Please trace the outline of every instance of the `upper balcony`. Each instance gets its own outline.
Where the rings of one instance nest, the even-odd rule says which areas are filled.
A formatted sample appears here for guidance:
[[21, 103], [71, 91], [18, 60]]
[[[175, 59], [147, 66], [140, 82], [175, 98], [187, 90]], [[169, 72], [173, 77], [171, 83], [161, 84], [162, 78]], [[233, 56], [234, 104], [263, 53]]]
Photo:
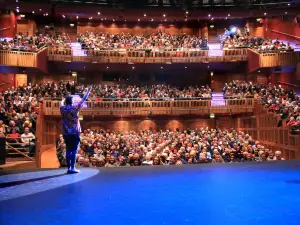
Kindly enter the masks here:
[[21, 67], [31, 68], [35, 68], [42, 71], [42, 72], [47, 73], [47, 48], [43, 48], [36, 52], [31, 52], [12, 50], [0, 50], [0, 64], [4, 66]]

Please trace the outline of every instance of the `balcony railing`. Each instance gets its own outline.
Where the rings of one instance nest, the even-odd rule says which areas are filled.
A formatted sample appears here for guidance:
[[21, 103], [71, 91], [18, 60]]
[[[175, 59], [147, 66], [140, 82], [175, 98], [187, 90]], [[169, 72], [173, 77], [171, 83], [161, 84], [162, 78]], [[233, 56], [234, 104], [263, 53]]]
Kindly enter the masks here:
[[219, 62], [242, 61], [247, 61], [247, 49], [241, 49], [223, 50], [223, 56], [209, 56], [208, 50], [194, 50], [180, 51], [176, 50], [168, 51], [156, 51], [134, 50], [129, 49], [117, 50], [84, 50], [84, 56], [74, 56], [71, 49], [54, 49], [49, 48], [48, 53], [48, 58], [53, 61], [76, 62], [99, 63], [168, 63], [190, 63], [213, 62]]
[[[232, 99], [228, 100], [225, 100], [225, 105], [211, 106], [211, 100], [184, 100], [162, 101], [110, 101], [102, 102], [91, 101], [87, 102], [87, 106], [81, 110], [81, 115], [86, 116], [132, 116], [165, 115], [197, 115], [220, 114], [229, 114], [252, 113], [254, 109], [254, 99]], [[60, 115], [60, 101], [51, 101], [45, 100], [43, 109], [44, 115], [52, 116], [56, 116]]]
[[37, 52], [27, 52], [23, 51], [7, 50], [0, 50], [0, 64], [3, 65], [9, 66], [24, 67], [37, 68], [45, 72], [47, 71], [47, 48], [43, 48]]

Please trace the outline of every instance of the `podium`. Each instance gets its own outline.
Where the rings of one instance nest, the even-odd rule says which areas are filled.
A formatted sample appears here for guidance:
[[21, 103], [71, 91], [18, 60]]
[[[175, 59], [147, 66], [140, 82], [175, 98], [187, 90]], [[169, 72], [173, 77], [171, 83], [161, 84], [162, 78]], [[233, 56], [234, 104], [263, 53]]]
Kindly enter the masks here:
[[6, 163], [6, 138], [4, 137], [0, 137], [0, 165], [2, 165]]

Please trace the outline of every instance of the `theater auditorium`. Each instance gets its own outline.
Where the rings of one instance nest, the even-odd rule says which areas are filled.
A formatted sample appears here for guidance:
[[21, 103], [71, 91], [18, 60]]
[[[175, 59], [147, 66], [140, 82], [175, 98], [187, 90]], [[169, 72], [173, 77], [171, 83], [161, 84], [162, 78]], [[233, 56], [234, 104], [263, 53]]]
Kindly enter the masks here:
[[[130, 225], [189, 225], [210, 224], [265, 225], [300, 225], [300, 2], [288, 0], [56, 0], [0, 0], [0, 225], [28, 224], [51, 225], [85, 224]], [[77, 139], [70, 139], [71, 129], [75, 129]]]

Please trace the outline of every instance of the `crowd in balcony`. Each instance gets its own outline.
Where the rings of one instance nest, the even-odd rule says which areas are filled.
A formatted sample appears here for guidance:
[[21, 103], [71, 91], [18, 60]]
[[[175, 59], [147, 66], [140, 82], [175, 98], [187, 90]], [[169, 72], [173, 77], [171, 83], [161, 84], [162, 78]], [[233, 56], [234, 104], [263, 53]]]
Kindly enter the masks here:
[[[280, 151], [274, 151], [267, 149], [249, 135], [242, 132], [238, 132], [232, 129], [227, 130], [202, 128], [192, 130], [188, 129], [184, 130], [173, 130], [155, 131], [151, 129], [148, 130], [117, 132], [106, 130], [85, 130], [80, 136], [81, 140], [77, 158], [78, 165], [85, 167], [120, 167], [139, 166], [174, 165], [212, 163], [230, 163], [256, 161], [261, 161], [284, 160]], [[57, 156], [62, 166], [65, 166], [65, 154], [66, 148], [62, 134], [57, 141]]]
[[[160, 84], [146, 85], [106, 85], [96, 84], [92, 86], [93, 88], [89, 98], [90, 101], [129, 101], [152, 100], [172, 100], [176, 99], [179, 100], [202, 99], [210, 99], [212, 90], [208, 86], [204, 86], [192, 85], [180, 87], [173, 85]], [[32, 87], [34, 91], [42, 94], [45, 99], [49, 98], [56, 99], [61, 99], [69, 93], [75, 94], [82, 94], [87, 89], [86, 85], [70, 83], [68, 82], [66, 83], [62, 82], [60, 83], [48, 83], [45, 85], [36, 85]]]
[[0, 41], [0, 50], [22, 51], [27, 52], [36, 52], [42, 48], [45, 47], [51, 47], [55, 49], [58, 48], [65, 48], [70, 46], [70, 40], [67, 34], [55, 35], [45, 34], [44, 36], [43, 34], [31, 35], [19, 33], [9, 40], [7, 39]]
[[39, 108], [38, 107], [37, 95], [31, 92], [31, 90], [27, 88], [13, 88], [4, 92], [0, 92], [0, 137], [6, 136], [8, 142], [11, 147], [10, 148], [22, 149], [26, 151], [29, 156], [33, 156], [35, 152], [35, 133], [36, 121], [38, 113]]
[[223, 35], [222, 34], [221, 42], [223, 49], [231, 49], [248, 48], [252, 48], [256, 50], [260, 53], [276, 52], [285, 51], [293, 51], [294, 49], [292, 45], [288, 42], [289, 43], [284, 43], [284, 42], [277, 39], [274, 41], [270, 39], [265, 39], [261, 37], [249, 37], [250, 34], [249, 29], [246, 25], [243, 33], [240, 29], [235, 27], [230, 30], [229, 30], [225, 28], [225, 31]]
[[90, 32], [86, 32], [78, 36], [78, 40], [81, 44], [83, 49], [104, 50], [132, 50], [155, 51], [175, 51], [198, 50], [208, 50], [208, 42], [206, 38], [204, 38], [188, 35], [187, 34], [175, 35], [168, 34], [163, 31], [158, 31], [149, 35], [134, 35], [122, 33], [118, 34], [98, 33]]
[[267, 107], [269, 111], [275, 112], [281, 116], [278, 126], [281, 126], [283, 121], [286, 121], [286, 126], [291, 126], [292, 132], [296, 134], [300, 133], [300, 98], [296, 93], [289, 89], [285, 89], [280, 85], [276, 86], [271, 84], [266, 85], [262, 84], [254, 84], [250, 82], [237, 81], [233, 81], [233, 82], [226, 84], [223, 90], [225, 98], [236, 98], [247, 97], [252, 96], [260, 99], [262, 103]]

